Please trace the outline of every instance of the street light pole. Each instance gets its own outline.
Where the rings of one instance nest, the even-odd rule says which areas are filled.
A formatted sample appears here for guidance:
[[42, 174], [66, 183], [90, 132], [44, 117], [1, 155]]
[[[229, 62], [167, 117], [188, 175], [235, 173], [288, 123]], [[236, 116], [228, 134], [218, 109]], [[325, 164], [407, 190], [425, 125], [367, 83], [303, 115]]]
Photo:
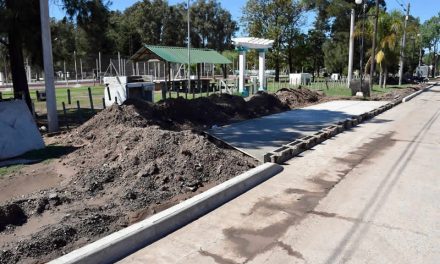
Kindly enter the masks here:
[[49, 21], [49, 13], [48, 0], [40, 0], [40, 12], [41, 28], [42, 40], [43, 56], [45, 79], [45, 83], [46, 101], [48, 124], [49, 132], [57, 132], [59, 128], [58, 124], [58, 120], [56, 104], [56, 100], [54, 80], [54, 75], [53, 60], [51, 39], [51, 35]]
[[418, 65], [420, 68], [422, 61], [422, 38], [420, 33], [416, 35], [419, 37], [419, 61]]
[[347, 87], [350, 88], [350, 84], [352, 79], [353, 74], [353, 70], [354, 42], [354, 33], [355, 15], [355, 11], [353, 8], [351, 11], [350, 36], [349, 45], [349, 59], [348, 70], [347, 83]]
[[409, 16], [410, 8], [410, 3], [408, 3], [408, 6], [406, 12], [407, 12], [406, 15], [404, 25], [404, 29], [402, 41], [402, 45], [400, 53], [399, 70], [399, 85], [402, 85], [404, 61], [404, 54], [406, 43], [406, 32], [407, 24]]
[[363, 68], [364, 50], [364, 37], [365, 27], [366, 9], [366, 3], [363, 3], [363, 0], [355, 0], [355, 3], [359, 5], [360, 4], [363, 4], [363, 12], [362, 19], [362, 33], [361, 37], [360, 54], [360, 89], [364, 96], [365, 96], [364, 92], [363, 81]]
[[373, 81], [374, 72], [375, 72], [376, 61], [375, 57], [376, 53], [376, 46], [377, 32], [379, 12], [379, 0], [374, 1], [376, 2], [375, 7], [376, 11], [374, 23], [374, 31], [372, 43], [372, 59], [371, 61], [370, 72], [369, 87], [368, 92], [366, 89], [367, 94], [365, 95], [364, 93], [364, 96], [370, 97], [371, 90], [373, 87], [374, 82]]
[[[190, 0], [187, 0], [187, 9], [188, 7], [187, 14], [187, 29], [188, 33], [187, 42], [188, 62], [187, 76], [188, 80], [188, 84], [187, 86], [188, 90], [186, 94], [189, 92], [191, 92], [191, 75], [190, 71], [191, 61], [190, 57], [191, 55], [190, 49], [191, 45], [190, 30]], [[194, 92], [193, 94], [193, 99], [194, 97]]]

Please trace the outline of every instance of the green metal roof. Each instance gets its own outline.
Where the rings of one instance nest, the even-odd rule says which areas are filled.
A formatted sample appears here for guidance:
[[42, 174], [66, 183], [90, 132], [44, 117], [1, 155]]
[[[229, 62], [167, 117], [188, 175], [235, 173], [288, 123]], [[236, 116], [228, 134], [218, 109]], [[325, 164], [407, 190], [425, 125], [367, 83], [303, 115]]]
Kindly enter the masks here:
[[[145, 45], [135, 53], [131, 58], [131, 60], [136, 61], [146, 61], [152, 59], [156, 59], [173, 63], [180, 63], [184, 64], [188, 63], [188, 52], [187, 48], [179, 47], [158, 46], [150, 45]], [[216, 51], [209, 49], [201, 49], [191, 48], [190, 51], [191, 63], [194, 64], [201, 63], [224, 64], [230, 64], [231, 61]]]

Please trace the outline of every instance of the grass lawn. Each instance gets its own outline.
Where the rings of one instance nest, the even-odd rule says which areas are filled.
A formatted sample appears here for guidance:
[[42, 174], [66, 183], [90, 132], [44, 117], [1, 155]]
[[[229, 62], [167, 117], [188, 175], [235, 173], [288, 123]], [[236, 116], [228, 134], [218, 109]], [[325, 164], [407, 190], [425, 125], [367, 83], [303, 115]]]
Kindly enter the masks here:
[[[339, 82], [328, 82], [328, 90], [326, 85], [323, 81], [321, 82], [314, 82], [309, 85], [303, 86], [309, 89], [314, 90], [320, 91], [328, 96], [345, 97], [351, 97], [351, 91], [346, 87], [345, 83]], [[268, 81], [268, 92], [275, 92], [282, 88], [297, 88], [299, 85], [290, 85], [287, 79], [281, 79], [281, 81], [276, 83], [272, 81]], [[390, 92], [395, 89], [401, 89], [406, 88], [411, 86], [411, 84], [405, 84], [400, 86], [396, 85], [390, 85], [385, 88], [380, 88], [379, 85], [374, 85], [372, 90], [372, 94], [381, 94]]]
[[[56, 88], [57, 108], [62, 114], [62, 102], [64, 102], [68, 111], [68, 115], [73, 115], [72, 110], [77, 108], [77, 102], [78, 100], [82, 109], [90, 109], [90, 103], [88, 93], [88, 86], [80, 86], [82, 87], [60, 88]], [[316, 82], [306, 86], [309, 89], [321, 91], [328, 96], [336, 96], [340, 97], [351, 96], [351, 91], [341, 82], [328, 82], [328, 90], [324, 82]], [[104, 95], [104, 86], [90, 86], [94, 108], [97, 109], [102, 109], [102, 99]], [[281, 78], [279, 82], [274, 82], [272, 78], [268, 82], [268, 92], [275, 92], [282, 88], [297, 88], [298, 86], [288, 84], [288, 78]], [[37, 101], [36, 98], [36, 91], [31, 89], [31, 97], [34, 102], [36, 111], [38, 114], [46, 114], [46, 103]], [[411, 85], [401, 85], [403, 86], [392, 85], [385, 88], [381, 88], [377, 85], [375, 85], [372, 91], [373, 94], [378, 94], [390, 92], [395, 89], [405, 88]], [[161, 91], [154, 91], [154, 101], [157, 102], [163, 99]], [[13, 97], [13, 92], [1, 92], [4, 99]], [[196, 93], [194, 97], [197, 98], [207, 96], [206, 92], [202, 93]], [[70, 90], [71, 96], [71, 104], [68, 104], [68, 90]], [[171, 98], [177, 98], [177, 92], [171, 92]], [[193, 99], [193, 94], [188, 92], [187, 99]], [[185, 93], [179, 93], [179, 96], [185, 98]], [[169, 92], [165, 95], [169, 98]], [[39, 89], [39, 91], [43, 91], [43, 89]]]
[[[58, 158], [75, 150], [75, 147], [67, 146], [52, 145], [48, 145], [43, 149], [30, 151], [16, 158], [19, 159], [32, 160], [36, 160], [40, 163], [42, 162], [43, 164], [51, 162], [53, 159]], [[0, 167], [0, 177], [16, 172], [27, 165], [21, 164], [17, 165], [12, 165], [8, 166]]]
[[[56, 88], [57, 109], [62, 110], [62, 102], [65, 102], [66, 108], [76, 108], [77, 106], [76, 101], [79, 101], [81, 108], [90, 108], [90, 103], [88, 93], [88, 86], [79, 86], [81, 87], [60, 88]], [[102, 107], [102, 99], [104, 95], [104, 86], [90, 86], [94, 107], [98, 109]], [[46, 102], [40, 102], [36, 100], [36, 90], [30, 90], [31, 99], [34, 101], [36, 113], [46, 113]], [[2, 92], [2, 94], [4, 99], [13, 97], [13, 92]], [[68, 104], [68, 90], [70, 90], [71, 96], [71, 105]], [[38, 89], [38, 91], [44, 91], [44, 89]]]

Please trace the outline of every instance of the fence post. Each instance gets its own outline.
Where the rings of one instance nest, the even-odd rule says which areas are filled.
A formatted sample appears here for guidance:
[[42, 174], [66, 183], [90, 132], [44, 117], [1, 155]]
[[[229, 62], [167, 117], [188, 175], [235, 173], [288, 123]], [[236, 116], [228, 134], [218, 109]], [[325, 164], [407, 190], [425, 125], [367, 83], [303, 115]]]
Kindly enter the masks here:
[[67, 90], [68, 103], [70, 106], [71, 102], [71, 92], [69, 88]]
[[93, 113], [94, 111], [93, 99], [92, 96], [91, 89], [92, 88], [88, 87], [88, 93], [90, 104], [90, 106]]
[[33, 99], [31, 105], [32, 103], [32, 115], [35, 121], [36, 119], [36, 117], [35, 104]]
[[67, 129], [69, 129], [69, 125], [67, 119], [67, 113], [66, 109], [65, 104], [66, 103], [62, 102], [63, 113], [64, 117], [64, 121], [66, 125]]
[[78, 118], [80, 123], [82, 123], [82, 117], [80, 104], [79, 100], [76, 101], [77, 105], [77, 112]]
[[103, 109], [106, 109], [105, 99], [103, 96], [102, 101]]
[[111, 96], [109, 87], [107, 85], [106, 89], [107, 87], [107, 92], [109, 101], [111, 101]]
[[2, 93], [0, 90], [0, 100], [3, 100]]

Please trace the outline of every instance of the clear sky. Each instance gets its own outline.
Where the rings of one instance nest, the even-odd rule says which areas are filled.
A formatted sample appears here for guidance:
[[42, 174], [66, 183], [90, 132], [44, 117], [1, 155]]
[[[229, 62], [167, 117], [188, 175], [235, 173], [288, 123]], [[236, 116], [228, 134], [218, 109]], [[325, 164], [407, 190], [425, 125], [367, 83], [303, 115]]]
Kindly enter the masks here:
[[[416, 17], [420, 17], [422, 23], [423, 22], [433, 16], [438, 14], [440, 11], [440, 0], [410, 0], [411, 6], [411, 15]], [[247, 0], [221, 0], [221, 5], [225, 8], [230, 11], [234, 19], [238, 21], [241, 16], [241, 12], [242, 8], [246, 1]], [[113, 4], [111, 7], [112, 10], [123, 10], [139, 0], [112, 0]], [[63, 12], [56, 3], [60, 0], [49, 0], [50, 4], [50, 14], [52, 17], [61, 18], [64, 16], [64, 12]], [[408, 0], [386, 0], [388, 10], [398, 9], [402, 10], [400, 4], [407, 6]], [[306, 18], [306, 23], [305, 27], [308, 27], [313, 21], [313, 16], [309, 15]], [[169, 0], [169, 3], [172, 4], [183, 2], [187, 2], [180, 0]]]

